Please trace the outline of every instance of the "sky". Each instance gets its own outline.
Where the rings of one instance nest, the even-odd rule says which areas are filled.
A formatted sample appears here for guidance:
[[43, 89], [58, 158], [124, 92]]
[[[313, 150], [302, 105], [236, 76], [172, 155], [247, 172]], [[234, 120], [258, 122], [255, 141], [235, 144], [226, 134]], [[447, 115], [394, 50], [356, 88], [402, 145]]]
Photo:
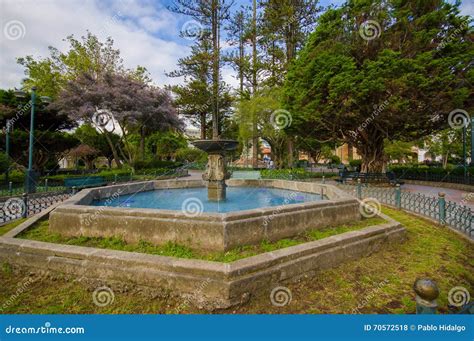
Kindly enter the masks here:
[[[88, 30], [103, 40], [109, 35], [114, 39], [116, 48], [119, 48], [126, 67], [131, 68], [141, 65], [147, 67], [156, 85], [175, 84], [180, 83], [183, 79], [169, 78], [165, 73], [175, 70], [178, 59], [188, 55], [193, 41], [179, 36], [184, 24], [192, 19], [168, 11], [166, 7], [172, 0], [0, 0], [0, 22], [2, 30], [0, 37], [0, 88], [19, 88], [24, 77], [24, 68], [16, 63], [16, 58], [31, 55], [35, 57], [45, 57], [49, 55], [48, 46], [53, 46], [61, 50], [66, 50], [68, 44], [62, 40], [67, 36], [73, 34], [77, 37], [85, 35]], [[222, 72], [223, 80], [234, 87], [238, 84], [231, 67], [225, 67]], [[464, 1], [461, 9], [463, 14], [474, 15], [474, 2]], [[329, 1], [325, 0], [319, 2], [323, 6], [331, 5], [340, 5], [344, 0]], [[251, 4], [251, 0], [236, 0], [236, 9], [241, 4]]]

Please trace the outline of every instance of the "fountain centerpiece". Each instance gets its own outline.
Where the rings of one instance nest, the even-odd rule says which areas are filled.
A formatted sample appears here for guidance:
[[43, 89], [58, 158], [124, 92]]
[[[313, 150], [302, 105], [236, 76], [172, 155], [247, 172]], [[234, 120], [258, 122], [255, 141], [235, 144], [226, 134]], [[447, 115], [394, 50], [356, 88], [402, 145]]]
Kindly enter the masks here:
[[226, 199], [226, 187], [225, 180], [229, 178], [230, 174], [226, 169], [226, 162], [225, 158], [227, 153], [236, 149], [238, 144], [238, 142], [234, 140], [220, 139], [216, 138], [211, 140], [198, 140], [193, 142], [194, 146], [208, 153], [208, 162], [206, 167], [206, 171], [203, 175], [203, 179], [208, 182], [207, 188], [208, 190], [208, 201], [222, 201]]

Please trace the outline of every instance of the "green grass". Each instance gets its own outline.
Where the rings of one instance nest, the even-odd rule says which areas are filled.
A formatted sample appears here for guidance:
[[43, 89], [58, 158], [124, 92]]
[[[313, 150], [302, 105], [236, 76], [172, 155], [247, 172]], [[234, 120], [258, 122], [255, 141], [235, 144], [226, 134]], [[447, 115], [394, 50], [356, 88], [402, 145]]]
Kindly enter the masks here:
[[329, 227], [321, 230], [311, 230], [306, 233], [296, 237], [284, 239], [274, 242], [264, 241], [258, 245], [244, 246], [225, 252], [204, 253], [175, 243], [169, 242], [164, 245], [157, 246], [145, 241], [141, 241], [136, 244], [129, 244], [119, 237], [104, 238], [90, 237], [64, 237], [59, 234], [49, 232], [49, 222], [46, 220], [38, 222], [35, 226], [19, 235], [20, 238], [53, 243], [100, 248], [167, 256], [192, 259], [201, 259], [220, 262], [230, 262], [262, 253], [276, 250], [300, 244], [305, 242], [314, 241], [334, 235], [361, 229], [370, 226], [379, 224], [385, 221], [380, 218], [371, 218], [347, 224], [333, 227]]
[[26, 220], [25, 218], [21, 218], [10, 223], [2, 226], [0, 226], [0, 236], [4, 235], [5, 234], [16, 227], [22, 223]]
[[[439, 226], [429, 221], [397, 210], [384, 208], [384, 212], [404, 224], [407, 229], [407, 238], [405, 242], [386, 245], [382, 250], [361, 259], [350, 261], [332, 269], [321, 271], [313, 276], [304, 277], [295, 283], [284, 283], [292, 291], [292, 300], [289, 305], [282, 307], [273, 306], [269, 298], [270, 290], [258, 296], [252, 296], [248, 303], [218, 313], [324, 313], [329, 314], [350, 313], [361, 304], [358, 313], [415, 313], [415, 297], [412, 287], [415, 280], [419, 277], [426, 277], [434, 279], [440, 288], [440, 295], [438, 299], [440, 313], [447, 313], [447, 294], [453, 286], [464, 286], [474, 297], [474, 245], [447, 228]], [[119, 290], [114, 287], [115, 297], [114, 303], [105, 307], [98, 307], [93, 304], [92, 292], [99, 285], [91, 285], [58, 276], [54, 279], [46, 278], [33, 283], [27, 290], [16, 296], [12, 303], [5, 308], [4, 313], [38, 313], [42, 314], [71, 313], [174, 313], [176, 308], [183, 304], [183, 300], [170, 295], [154, 295], [128, 287], [124, 290]], [[0, 267], [0, 307], [16, 293], [20, 284], [30, 277], [28, 270], [14, 269], [7, 263]], [[180, 312], [185, 313], [203, 313], [193, 306], [186, 306]]]

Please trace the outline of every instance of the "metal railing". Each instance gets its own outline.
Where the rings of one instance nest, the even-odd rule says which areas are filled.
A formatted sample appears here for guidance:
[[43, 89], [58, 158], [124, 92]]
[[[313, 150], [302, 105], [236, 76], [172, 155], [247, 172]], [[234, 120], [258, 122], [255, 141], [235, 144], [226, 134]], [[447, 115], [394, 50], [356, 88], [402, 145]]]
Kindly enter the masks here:
[[397, 178], [405, 180], [424, 181], [434, 182], [455, 183], [461, 184], [474, 185], [474, 177], [467, 173], [466, 176], [458, 174], [444, 173], [434, 173], [427, 171], [417, 171], [419, 172], [408, 171], [394, 170], [394, 172], [397, 176]]
[[40, 212], [45, 209], [58, 202], [61, 202], [70, 197], [73, 193], [73, 189], [65, 189], [65, 190], [53, 192], [37, 193], [27, 194], [25, 193], [19, 196], [14, 196], [7, 198], [0, 198], [0, 225], [21, 218], [26, 218]]
[[[65, 200], [77, 192], [78, 188], [74, 187], [68, 188], [61, 186], [50, 187], [46, 178], [46, 186], [37, 186], [38, 193], [23, 194], [24, 188], [20, 187], [13, 190], [9, 190], [6, 196], [0, 196], [0, 225], [7, 223], [20, 218], [26, 218], [40, 212], [55, 203]], [[108, 185], [118, 183], [158, 179], [162, 177], [175, 176], [183, 176], [188, 174], [187, 166], [171, 170], [168, 172], [153, 172], [146, 174], [136, 175], [132, 173], [128, 175], [115, 175], [104, 178]]]
[[447, 225], [457, 230], [466, 234], [472, 238], [474, 237], [474, 211], [469, 207], [456, 202], [447, 201], [444, 193], [439, 193], [437, 197], [428, 196], [420, 193], [403, 192], [398, 184], [395, 188], [387, 188], [373, 187], [358, 183], [357, 185], [341, 184], [336, 185], [345, 191], [350, 192], [359, 199], [370, 198], [375, 198], [381, 203], [418, 214], [434, 220], [443, 225]]

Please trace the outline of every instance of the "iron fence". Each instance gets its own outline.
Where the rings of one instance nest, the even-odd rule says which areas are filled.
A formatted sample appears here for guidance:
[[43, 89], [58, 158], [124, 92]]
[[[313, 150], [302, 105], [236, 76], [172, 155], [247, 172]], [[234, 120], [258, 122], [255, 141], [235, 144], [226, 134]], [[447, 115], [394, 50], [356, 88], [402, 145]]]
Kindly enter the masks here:
[[419, 193], [403, 192], [399, 186], [392, 188], [388, 188], [372, 187], [360, 184], [353, 185], [345, 184], [338, 184], [337, 186], [345, 191], [349, 192], [360, 199], [367, 198], [375, 198], [381, 203], [418, 214], [439, 222], [440, 224], [447, 225], [474, 238], [474, 211], [469, 207], [456, 202], [447, 201], [444, 194], [440, 193], [437, 198]]
[[[78, 188], [74, 187], [68, 188], [59, 185], [51, 186], [47, 179], [44, 184], [36, 187], [37, 193], [24, 194], [24, 187], [13, 188], [11, 187], [5, 192], [0, 192], [0, 224], [4, 224], [20, 218], [25, 218], [40, 212], [55, 203], [63, 201], [77, 192]], [[183, 176], [188, 174], [188, 167], [183, 167], [164, 172], [155, 171], [150, 173], [137, 175], [132, 173], [128, 175], [115, 175], [104, 177], [106, 185], [117, 183], [158, 179], [171, 176]]]
[[461, 174], [441, 173], [438, 174], [427, 171], [408, 171], [394, 170], [394, 172], [399, 179], [407, 180], [424, 181], [435, 182], [456, 183], [461, 184], [474, 185], [474, 176], [468, 173], [465, 176]]
[[0, 225], [21, 218], [26, 218], [40, 212], [45, 209], [58, 202], [61, 202], [68, 198], [73, 194], [73, 190], [66, 189], [61, 191], [29, 194], [23, 194], [19, 196], [14, 196], [0, 199]]

